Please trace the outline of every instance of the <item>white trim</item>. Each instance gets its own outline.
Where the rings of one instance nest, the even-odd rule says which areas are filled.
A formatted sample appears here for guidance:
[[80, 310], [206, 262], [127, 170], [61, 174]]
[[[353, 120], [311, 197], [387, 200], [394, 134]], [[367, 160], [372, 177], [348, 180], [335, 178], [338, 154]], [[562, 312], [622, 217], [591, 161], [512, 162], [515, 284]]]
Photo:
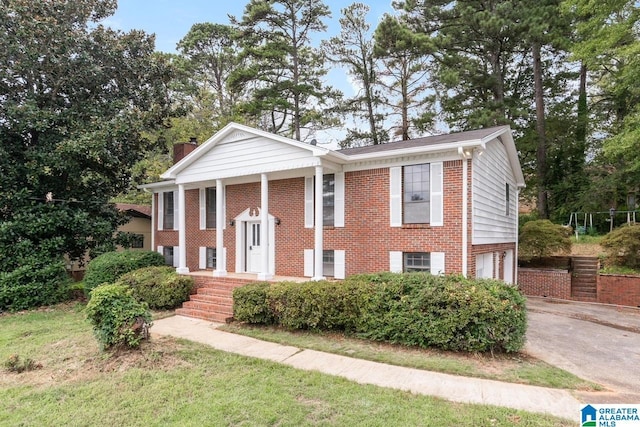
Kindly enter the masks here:
[[[186, 211], [185, 213], [186, 205], [185, 185], [179, 185], [178, 190], [178, 199], [176, 204], [175, 193], [174, 194], [174, 231], [176, 228], [176, 223], [177, 223], [179, 247], [178, 252], [179, 257], [176, 272], [179, 274], [189, 274], [189, 269], [186, 260]], [[176, 258], [176, 247], [174, 247], [174, 265]]]
[[206, 188], [200, 188], [199, 191], [199, 230], [206, 230]]
[[[248, 208], [234, 218], [236, 233], [236, 250], [235, 272], [240, 273], [246, 272], [246, 242], [245, 223], [250, 222], [257, 222], [261, 220], [261, 212], [260, 208]], [[269, 213], [268, 218], [268, 240], [269, 244], [264, 246], [268, 253], [268, 265], [269, 271], [275, 273], [275, 217]], [[224, 254], [225, 260], [227, 255], [225, 248]]]
[[402, 167], [393, 167], [389, 168], [390, 196], [390, 227], [402, 227]]
[[314, 273], [313, 269], [314, 265], [314, 250], [312, 249], [304, 249], [304, 274], [303, 272], [304, 277], [313, 277]]
[[179, 266], [180, 260], [180, 255], [182, 251], [180, 251], [180, 247], [178, 246], [173, 246], [173, 267], [176, 267], [176, 271], [180, 269], [180, 264]]
[[430, 164], [430, 226], [443, 226], [443, 203], [444, 205], [443, 194], [444, 190], [443, 185], [443, 162], [435, 162]]
[[199, 247], [199, 268], [200, 270], [204, 270], [206, 269], [207, 259], [206, 257], [207, 253], [207, 247]]
[[402, 273], [404, 269], [403, 255], [403, 251], [389, 251], [389, 272]]
[[445, 252], [430, 252], [430, 271], [432, 275], [442, 275], [446, 273], [445, 266]]
[[345, 262], [345, 250], [334, 250], [334, 279], [345, 279], [345, 271], [346, 267]]
[[314, 228], [314, 184], [313, 177], [304, 177], [305, 183], [304, 193], [305, 201], [304, 210], [305, 228]]
[[337, 172], [333, 174], [335, 178], [334, 197], [334, 227], [345, 227], [345, 176], [344, 172]]
[[151, 221], [151, 240], [150, 247], [152, 250], [155, 246], [155, 240], [156, 234], [153, 226], [154, 222], [153, 222], [155, 218], [157, 221], [156, 203], [156, 199], [155, 194], [152, 194], [151, 203], [151, 214], [152, 218]]
[[505, 255], [503, 263], [503, 279], [506, 283], [510, 284], [514, 284], [514, 258], [513, 253], [515, 252], [511, 249], [505, 250]]
[[[272, 245], [270, 241], [270, 235], [273, 234], [270, 230], [269, 211], [269, 206], [268, 202], [269, 194], [269, 183], [267, 174], [261, 174], [261, 197], [260, 220], [261, 227], [260, 231], [261, 249], [261, 270], [258, 276], [258, 280], [269, 280], [273, 278], [273, 272], [270, 268], [269, 257]], [[272, 227], [274, 222], [271, 223]]]
[[499, 270], [500, 264], [501, 252], [495, 252], [494, 255], [494, 271], [493, 278], [499, 279]]

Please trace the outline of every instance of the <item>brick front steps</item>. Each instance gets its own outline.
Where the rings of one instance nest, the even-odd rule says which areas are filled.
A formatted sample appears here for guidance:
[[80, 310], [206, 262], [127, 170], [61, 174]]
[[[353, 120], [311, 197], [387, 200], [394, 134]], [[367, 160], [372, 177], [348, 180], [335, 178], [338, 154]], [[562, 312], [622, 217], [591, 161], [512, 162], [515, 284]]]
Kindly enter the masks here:
[[184, 316], [222, 323], [233, 317], [233, 299], [232, 297], [233, 289], [257, 281], [250, 279], [224, 277], [220, 278], [200, 275], [193, 275], [194, 280], [196, 287], [196, 293], [190, 296], [190, 300], [185, 302], [182, 307], [176, 310], [176, 314]]

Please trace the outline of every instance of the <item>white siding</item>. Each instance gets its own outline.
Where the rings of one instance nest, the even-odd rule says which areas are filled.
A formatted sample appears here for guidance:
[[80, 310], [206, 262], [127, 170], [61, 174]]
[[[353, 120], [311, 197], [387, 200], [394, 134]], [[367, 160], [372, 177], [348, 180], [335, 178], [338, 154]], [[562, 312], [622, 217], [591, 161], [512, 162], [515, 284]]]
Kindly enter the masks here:
[[192, 164], [179, 173], [176, 183], [184, 183], [221, 178], [243, 176], [259, 173], [295, 169], [306, 166], [312, 166], [318, 164], [318, 159], [313, 157], [311, 153], [307, 150], [280, 142], [258, 137], [254, 137], [244, 140], [229, 142], [220, 142]]
[[[517, 188], [505, 148], [499, 140], [492, 140], [486, 145], [486, 149], [481, 154], [475, 153], [472, 165], [472, 204], [473, 208], [472, 227], [472, 244], [486, 244], [515, 242], [517, 238], [517, 211], [516, 206]], [[508, 215], [506, 201], [506, 184], [510, 185]]]

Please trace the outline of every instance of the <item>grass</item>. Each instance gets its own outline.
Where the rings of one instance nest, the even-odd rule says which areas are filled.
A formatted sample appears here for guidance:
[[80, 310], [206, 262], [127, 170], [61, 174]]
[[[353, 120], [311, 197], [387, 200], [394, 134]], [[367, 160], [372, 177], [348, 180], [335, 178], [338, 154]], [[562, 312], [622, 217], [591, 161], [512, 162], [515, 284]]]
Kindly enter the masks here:
[[31, 358], [42, 365], [40, 369], [19, 374], [0, 370], [0, 399], [4, 408], [0, 413], [0, 426], [78, 425], [87, 426], [117, 425], [244, 426], [334, 426], [353, 425], [374, 426], [453, 425], [508, 426], [568, 426], [576, 423], [552, 417], [497, 407], [451, 403], [429, 397], [367, 385], [360, 385], [347, 380], [318, 373], [302, 371], [274, 363], [221, 352], [199, 344], [167, 338], [152, 339], [138, 351], [115, 353], [101, 353], [79, 306], [60, 306], [52, 309], [0, 316], [0, 362], [15, 354]]
[[492, 356], [488, 354], [473, 354], [449, 352], [430, 349], [421, 349], [383, 343], [378, 343], [337, 334], [303, 331], [289, 331], [275, 327], [254, 326], [241, 324], [231, 324], [220, 327], [221, 330], [249, 336], [255, 338], [302, 348], [332, 353], [389, 364], [446, 373], [450, 374], [547, 387], [586, 391], [597, 391], [603, 389], [599, 385], [582, 379], [568, 372], [521, 353], [517, 354], [501, 354]]

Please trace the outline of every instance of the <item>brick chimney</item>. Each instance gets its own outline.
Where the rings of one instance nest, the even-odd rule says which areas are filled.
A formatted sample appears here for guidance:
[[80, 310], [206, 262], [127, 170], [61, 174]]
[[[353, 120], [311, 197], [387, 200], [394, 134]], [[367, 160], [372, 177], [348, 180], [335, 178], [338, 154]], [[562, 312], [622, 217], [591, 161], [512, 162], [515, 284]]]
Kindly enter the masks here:
[[178, 143], [174, 145], [173, 150], [173, 163], [175, 164], [185, 157], [197, 148], [197, 141], [196, 137], [191, 137], [189, 142], [183, 143]]

